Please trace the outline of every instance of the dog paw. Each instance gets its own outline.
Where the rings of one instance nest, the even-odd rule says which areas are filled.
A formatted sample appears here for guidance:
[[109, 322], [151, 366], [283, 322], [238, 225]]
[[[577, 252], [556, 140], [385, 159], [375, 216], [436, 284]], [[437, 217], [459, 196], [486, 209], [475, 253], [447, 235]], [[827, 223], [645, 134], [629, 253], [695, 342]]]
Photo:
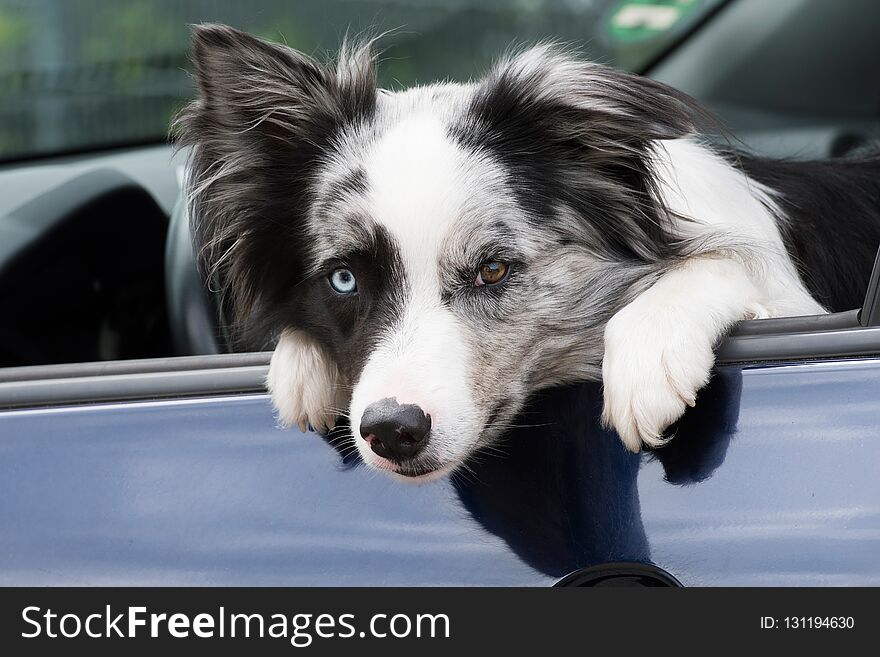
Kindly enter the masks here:
[[639, 316], [637, 307], [629, 306], [620, 311], [607, 325], [605, 333], [605, 353], [602, 366], [604, 404], [602, 418], [605, 426], [616, 430], [627, 449], [638, 453], [642, 444], [652, 447], [660, 446], [666, 442], [664, 431], [684, 414], [687, 407], [695, 405], [698, 391], [708, 383], [714, 361], [715, 333], [671, 321], [672, 317]]
[[338, 382], [338, 370], [315, 341], [303, 332], [288, 330], [281, 335], [272, 357], [266, 382], [281, 424], [286, 427], [297, 425], [304, 432], [310, 427], [320, 432], [325, 432], [335, 427], [336, 417], [341, 414], [344, 402]]
[[748, 270], [739, 260], [717, 257], [692, 258], [667, 272], [652, 285], [614, 315], [606, 326], [602, 373], [604, 386], [603, 422], [617, 431], [627, 448], [635, 452], [644, 444], [655, 447], [665, 443], [664, 431], [682, 416], [688, 406], [695, 405], [698, 391], [708, 383], [714, 362], [714, 347], [719, 338], [737, 321], [771, 316], [763, 294], [755, 285]]

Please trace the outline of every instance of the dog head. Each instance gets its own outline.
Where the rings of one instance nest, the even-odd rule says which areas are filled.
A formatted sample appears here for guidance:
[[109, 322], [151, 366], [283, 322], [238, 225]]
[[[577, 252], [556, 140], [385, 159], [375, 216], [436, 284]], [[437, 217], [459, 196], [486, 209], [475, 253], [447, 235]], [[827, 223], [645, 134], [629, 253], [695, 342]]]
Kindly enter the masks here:
[[203, 270], [217, 279], [242, 335], [277, 338], [268, 383], [282, 422], [329, 427], [337, 415], [348, 415], [353, 440], [367, 464], [408, 477], [428, 477], [454, 469], [507, 428], [530, 394], [546, 386], [599, 376], [604, 322], [674, 248], [651, 170], [652, 143], [684, 136], [693, 130], [687, 98], [658, 83], [582, 61], [548, 44], [503, 58], [483, 79], [466, 85], [445, 83], [395, 92], [379, 90], [370, 44], [342, 49], [335, 63], [320, 63], [287, 47], [269, 44], [224, 26], [201, 26], [193, 33], [197, 97], [178, 121], [181, 143], [191, 146], [189, 206]]

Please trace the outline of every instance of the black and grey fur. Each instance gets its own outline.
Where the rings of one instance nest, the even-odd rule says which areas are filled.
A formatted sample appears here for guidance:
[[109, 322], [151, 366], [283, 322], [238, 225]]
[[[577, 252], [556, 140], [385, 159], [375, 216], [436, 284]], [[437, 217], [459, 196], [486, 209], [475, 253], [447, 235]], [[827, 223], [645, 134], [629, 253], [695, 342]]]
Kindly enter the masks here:
[[[208, 25], [194, 31], [195, 74], [199, 95], [177, 121], [181, 145], [190, 146], [189, 205], [203, 270], [217, 281], [243, 341], [278, 341], [268, 381], [282, 422], [331, 427], [337, 415], [349, 416], [354, 442], [369, 465], [412, 477], [448, 472], [504, 431], [532, 393], [547, 386], [602, 378], [605, 384], [605, 420], [631, 449], [662, 443], [664, 429], [680, 416], [709, 378], [714, 344], [732, 323], [747, 317], [813, 313], [855, 304], [880, 234], [880, 162], [821, 163], [778, 162], [717, 154], [695, 137], [701, 110], [689, 97], [657, 82], [580, 60], [559, 47], [543, 45], [502, 58], [483, 79], [467, 84], [442, 83], [393, 93], [378, 89], [371, 45], [344, 46], [335, 62], [321, 63], [284, 46], [271, 45], [227, 27]], [[386, 409], [420, 407], [426, 415], [416, 436], [392, 414], [376, 428], [360, 424], [375, 403]], [[498, 284], [481, 285], [481, 266], [489, 263], [509, 272]], [[340, 292], [336, 276], [357, 289]]]

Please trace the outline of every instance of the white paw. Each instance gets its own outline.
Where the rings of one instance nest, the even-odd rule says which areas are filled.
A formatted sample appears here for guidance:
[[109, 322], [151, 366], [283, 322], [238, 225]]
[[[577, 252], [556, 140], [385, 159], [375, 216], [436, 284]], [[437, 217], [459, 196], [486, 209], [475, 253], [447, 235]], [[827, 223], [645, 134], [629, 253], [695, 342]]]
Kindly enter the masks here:
[[281, 336], [272, 357], [267, 378], [267, 384], [281, 424], [287, 427], [297, 425], [304, 432], [309, 425], [318, 431], [325, 431], [335, 427], [335, 418], [343, 412], [343, 406], [347, 401], [339, 384], [338, 369], [314, 340], [302, 332], [289, 330], [284, 332]]
[[606, 327], [603, 372], [604, 405], [602, 419], [605, 425], [616, 430], [627, 449], [638, 453], [642, 444], [655, 447], [665, 443], [664, 431], [683, 415], [687, 407], [695, 405], [698, 391], [708, 383], [714, 361], [713, 350], [716, 334], [701, 327], [672, 321], [671, 317], [640, 315], [637, 304], [631, 304], [615, 315]]
[[734, 322], [746, 318], [763, 318], [772, 314], [762, 302], [763, 296], [754, 285], [746, 268], [736, 260], [709, 257], [690, 260], [663, 275], [659, 280], [616, 314], [606, 326], [603, 366], [604, 401], [603, 424], [615, 429], [628, 449], [637, 453], [643, 443], [653, 447], [665, 443], [664, 431], [684, 414], [687, 406], [695, 405], [698, 391], [708, 383], [714, 362], [714, 348], [717, 341]]

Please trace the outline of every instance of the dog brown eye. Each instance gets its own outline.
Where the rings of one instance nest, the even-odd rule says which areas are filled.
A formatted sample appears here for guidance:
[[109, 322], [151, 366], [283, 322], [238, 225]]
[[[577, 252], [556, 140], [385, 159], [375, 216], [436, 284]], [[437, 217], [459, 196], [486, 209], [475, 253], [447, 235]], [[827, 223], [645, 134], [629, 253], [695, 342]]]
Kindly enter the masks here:
[[509, 272], [509, 267], [507, 263], [500, 261], [486, 261], [480, 267], [474, 285], [478, 287], [488, 285], [494, 285], [499, 283], [506, 279]]

